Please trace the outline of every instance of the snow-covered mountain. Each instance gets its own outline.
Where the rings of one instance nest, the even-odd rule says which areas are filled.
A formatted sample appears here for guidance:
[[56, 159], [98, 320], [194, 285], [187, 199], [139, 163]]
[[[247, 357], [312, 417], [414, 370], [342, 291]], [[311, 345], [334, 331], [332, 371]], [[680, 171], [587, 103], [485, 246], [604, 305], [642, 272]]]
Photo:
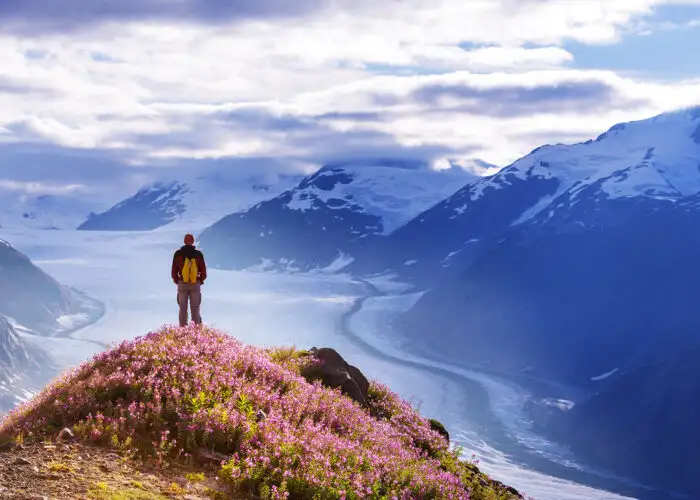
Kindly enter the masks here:
[[571, 211], [582, 212], [584, 207], [598, 199], [610, 200], [635, 198], [659, 201], [678, 201], [700, 191], [700, 107], [635, 122], [616, 125], [596, 139], [573, 145], [554, 145], [541, 147], [494, 175], [476, 180], [447, 199], [410, 221], [385, 240], [381, 251], [364, 255], [351, 267], [356, 272], [395, 272], [417, 280], [449, 275], [470, 265], [478, 255], [498, 240], [513, 227], [543, 215]]
[[51, 336], [90, 321], [98, 314], [94, 302], [78, 292], [60, 285], [57, 281], [33, 264], [28, 257], [12, 247], [8, 242], [0, 240], [0, 336], [0, 413], [13, 407], [17, 402], [30, 396], [32, 391], [38, 391], [54, 373], [53, 361], [48, 353], [41, 349], [41, 342], [27, 342], [23, 335], [40, 336]]
[[[595, 376], [617, 367], [623, 370], [654, 361], [671, 350], [700, 338], [700, 311], [694, 300], [700, 280], [700, 108], [617, 126], [594, 141], [572, 146], [543, 147], [492, 177], [477, 183], [459, 195], [465, 198], [464, 213], [472, 214], [469, 220], [463, 219], [463, 238], [476, 241], [453, 248], [452, 252], [469, 251], [469, 245], [479, 246], [459, 268], [451, 267], [451, 275], [424, 295], [403, 319], [403, 332], [420, 342], [428, 330], [442, 332], [429, 338], [430, 347], [461, 360], [478, 360], [507, 371], [529, 371], [541, 376], [583, 384]], [[464, 217], [454, 210], [455, 199], [439, 207], [445, 220]], [[500, 227], [468, 226], [486, 220], [500, 220]], [[484, 201], [509, 192], [505, 205]], [[451, 238], [433, 229], [429, 233], [434, 241]], [[443, 263], [441, 255], [432, 254], [432, 269]], [[427, 217], [424, 213], [412, 225]]]
[[93, 213], [78, 226], [79, 230], [100, 230], [141, 231], [151, 230], [163, 227], [178, 228], [193, 232], [204, 228], [228, 214], [248, 208], [260, 201], [274, 196], [296, 184], [303, 176], [291, 174], [264, 173], [240, 176], [223, 175], [222, 171], [213, 171], [205, 173], [189, 172], [179, 169], [177, 179], [173, 179], [171, 175], [143, 187], [134, 194], [105, 211], [98, 214]]
[[23, 341], [10, 322], [0, 314], [0, 414], [10, 410], [19, 402], [25, 400], [31, 395], [31, 391], [40, 389], [52, 371], [51, 359], [41, 350]]
[[0, 239], [0, 309], [0, 314], [5, 316], [28, 328], [43, 332], [49, 332], [61, 328], [61, 320], [65, 317], [83, 312], [81, 298], [77, 293], [61, 285], [53, 278], [33, 264], [28, 257], [12, 247], [8, 242]]
[[[571, 146], [547, 146], [539, 149], [495, 175], [475, 183], [407, 225], [400, 244], [418, 247], [417, 259], [425, 258], [418, 280], [432, 285], [395, 324], [411, 347], [454, 362], [479, 365], [528, 380], [550, 380], [577, 389], [571, 393], [602, 391], [589, 401], [575, 401], [574, 409], [557, 422], [556, 438], [573, 447], [588, 464], [606, 467], [644, 482], [655, 482], [697, 493], [694, 457], [685, 451], [699, 446], [697, 431], [698, 345], [700, 341], [700, 310], [697, 301], [700, 278], [700, 107], [614, 127], [593, 141]], [[437, 243], [438, 250], [418, 245], [421, 234]], [[451, 251], [455, 258], [470, 253], [461, 260], [445, 260]], [[457, 237], [446, 231], [460, 231]]]
[[100, 198], [93, 198], [71, 194], [38, 194], [22, 192], [14, 190], [4, 190], [0, 188], [0, 228], [24, 227], [34, 229], [74, 229], [87, 218], [91, 212], [106, 210], [109, 206], [104, 200], [104, 196]]
[[454, 192], [476, 176], [465, 168], [455, 167], [437, 170], [416, 162], [378, 160], [370, 162], [328, 165], [301, 181], [297, 186], [271, 199], [262, 202], [247, 210], [227, 216], [203, 232], [200, 239], [201, 245], [212, 265], [228, 268], [247, 268], [253, 266], [269, 269], [304, 270], [331, 267], [336, 269], [349, 262], [354, 254], [364, 248], [370, 248], [378, 237], [389, 234], [416, 215]]

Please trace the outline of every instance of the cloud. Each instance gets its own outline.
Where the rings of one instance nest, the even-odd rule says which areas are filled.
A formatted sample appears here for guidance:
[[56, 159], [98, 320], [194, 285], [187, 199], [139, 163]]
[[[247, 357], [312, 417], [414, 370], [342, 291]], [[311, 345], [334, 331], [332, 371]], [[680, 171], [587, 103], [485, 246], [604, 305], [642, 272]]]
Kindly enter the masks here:
[[137, 164], [137, 157], [131, 152], [113, 150], [69, 148], [37, 143], [0, 145], [0, 191], [38, 195], [47, 194], [79, 197], [82, 201], [96, 201], [114, 203], [135, 192], [144, 185], [160, 180], [185, 180], [202, 176], [225, 183], [243, 179], [254, 179], [261, 182], [274, 182], [279, 176], [308, 174], [316, 167], [308, 163], [287, 158], [252, 157], [236, 158], [210, 158], [204, 159], [182, 158], [149, 161], [147, 165]]
[[381, 122], [384, 118], [382, 114], [378, 112], [364, 111], [366, 112], [359, 111], [355, 112], [349, 111], [347, 112], [329, 112], [317, 115], [313, 118], [323, 121], [339, 121], [362, 122]]
[[0, 75], [0, 94], [12, 94], [21, 96], [23, 95], [38, 94], [42, 94], [46, 96], [52, 95], [53, 91], [48, 87], [42, 86], [36, 82], [19, 79]]
[[226, 112], [214, 114], [213, 118], [232, 125], [234, 128], [245, 127], [281, 132], [311, 131], [316, 129], [318, 126], [311, 118], [307, 118], [290, 114], [281, 113], [277, 114], [261, 106], [255, 107], [245, 106]]
[[[253, 106], [248, 105], [215, 107], [189, 107], [189, 113], [183, 113], [179, 107], [168, 106], [177, 118], [173, 119], [180, 131], [161, 134], [142, 134], [121, 136], [119, 140], [126, 143], [135, 144], [137, 149], [148, 150], [158, 158], [191, 156], [202, 159], [210, 159], [222, 156], [220, 151], [227, 151], [229, 156], [283, 158], [296, 162], [321, 164], [327, 162], [346, 161], [369, 158], [401, 158], [428, 161], [438, 155], [456, 153], [454, 147], [442, 145], [439, 141], [416, 144], [403, 143], [392, 134], [381, 130], [383, 124], [370, 119], [380, 115], [375, 112], [332, 112], [320, 115], [291, 106], [284, 107], [260, 104]], [[463, 152], [476, 148], [464, 141], [458, 149]]]
[[[385, 26], [384, 40], [408, 39], [424, 41], [428, 38], [436, 39], [443, 43], [452, 43], [456, 39], [468, 38], [481, 43], [519, 43], [530, 41], [545, 44], [558, 43], [566, 37], [587, 41], [613, 40], [632, 21], [651, 14], [656, 5], [698, 3], [693, 1], [637, 0], [614, 1], [604, 0], [590, 0], [572, 5], [570, 0], [513, 0], [464, 2], [459, 0], [301, 0], [293, 2], [286, 0], [121, 0], [117, 2], [81, 0], [31, 0], [4, 0], [0, 5], [0, 24], [7, 33], [19, 29], [35, 33], [45, 30], [53, 32], [91, 29], [97, 25], [135, 22], [168, 24], [183, 23], [223, 26], [233, 23], [268, 21], [304, 20], [302, 29], [312, 26], [316, 35], [323, 30], [326, 36], [343, 37], [352, 32], [356, 33], [355, 43], [346, 46], [345, 51], [362, 50], [378, 35], [377, 26]], [[325, 30], [313, 24], [320, 19], [330, 24]], [[424, 23], [429, 23], [432, 33], [430, 37], [425, 36]], [[297, 31], [291, 28], [287, 34]]]
[[188, 105], [169, 104], [156, 106], [173, 129], [165, 133], [121, 136], [119, 140], [161, 158], [191, 155], [202, 159], [226, 155], [281, 157], [306, 161], [331, 161], [333, 156], [362, 157], [362, 150], [382, 157], [416, 155], [428, 161], [427, 156], [476, 155], [499, 164], [508, 163], [537, 146], [566, 137], [574, 142], [594, 137], [616, 122], [648, 117], [668, 107], [686, 105], [694, 99], [700, 102], [700, 90], [692, 82], [674, 87], [674, 92], [669, 94], [667, 85], [649, 84], [619, 77], [611, 72], [558, 70], [507, 74], [474, 74], [466, 72], [411, 77], [385, 76], [304, 95], [284, 103], [272, 101], [252, 104]]
[[59, 120], [51, 118], [29, 117], [18, 121], [5, 124], [3, 127], [21, 141], [26, 142], [38, 141], [39, 142], [55, 142], [67, 146], [88, 148], [97, 146], [93, 141], [85, 140], [73, 130]]
[[475, 82], [451, 83], [446, 84], [436, 83], [425, 85], [411, 93], [411, 98], [441, 111], [503, 117], [508, 117], [557, 112], [582, 112], [589, 113], [594, 110], [606, 110], [612, 106], [619, 109], [649, 106], [649, 101], [642, 98], [631, 98], [605, 80], [589, 77], [584, 79], [543, 82], [532, 85], [525, 82], [514, 82], [489, 86], [479, 85]]
[[21, 182], [13, 180], [8, 180], [0, 179], [0, 190], [17, 191], [28, 194], [41, 195], [57, 195], [74, 194], [78, 192], [86, 190], [86, 186], [79, 184], [50, 184], [36, 181], [28, 182]]
[[327, 130], [323, 133], [296, 138], [293, 142], [294, 148], [299, 156], [319, 164], [377, 159], [410, 160], [421, 162], [429, 162], [436, 158], [458, 154], [469, 154], [477, 151], [478, 145], [462, 142], [457, 148], [444, 144], [439, 141], [403, 141], [392, 134], [370, 129], [357, 129], [341, 132]]
[[209, 160], [224, 157], [281, 158], [304, 163], [371, 156], [408, 158], [412, 155], [426, 161], [445, 156], [477, 156], [501, 165], [508, 163], [537, 146], [564, 137], [578, 141], [594, 137], [616, 122], [648, 117], [662, 110], [700, 101], [700, 89], [692, 82], [676, 85], [670, 93], [668, 85], [653, 84], [619, 77], [611, 72], [568, 70], [548, 70], [531, 72], [480, 74], [466, 72], [408, 77], [398, 76], [381, 76], [300, 95], [284, 101], [262, 101], [251, 103], [154, 103], [147, 106], [141, 115], [121, 118], [120, 114], [96, 117], [102, 126], [85, 130], [98, 130], [101, 134], [81, 139], [80, 128], [61, 127], [60, 120], [11, 123], [5, 127], [23, 139], [54, 141], [73, 147], [82, 147], [81, 140], [90, 140], [106, 151], [128, 151], [127, 161], [139, 164], [170, 162], [186, 158]]
[[123, 0], [119, 2], [13, 0], [0, 3], [0, 140], [54, 148], [54, 165], [70, 170], [64, 151], [88, 150], [111, 165], [107, 170], [135, 166], [185, 164], [218, 164], [239, 169], [241, 162], [217, 163], [227, 158], [270, 160], [296, 165], [371, 155], [404, 157], [477, 156], [502, 165], [550, 140], [553, 129], [561, 136], [582, 139], [596, 136], [615, 122], [641, 118], [700, 101], [697, 81], [654, 82], [604, 71], [571, 69], [573, 55], [561, 46], [568, 39], [587, 44], [612, 44], [627, 32], [651, 26], [659, 0], [602, 1], [536, 0], [473, 1], [451, 0], [359, 0], [265, 1]]
[[321, 0], [305, 0], [297, 2], [290, 2], [286, 0], [121, 0], [117, 2], [109, 1], [75, 0], [33, 0], [29, 2], [22, 0], [4, 0], [0, 5], [0, 18], [6, 28], [26, 27], [30, 25], [52, 31], [78, 28], [87, 23], [146, 21], [158, 20], [163, 21], [186, 20], [213, 23], [246, 19], [267, 18], [280, 18], [303, 15], [311, 11], [321, 8], [325, 3]]
[[4, 189], [35, 189], [39, 187], [47, 188], [49, 192], [63, 189], [74, 192], [79, 190], [82, 197], [103, 197], [110, 191], [115, 191], [116, 195], [133, 190], [153, 177], [158, 171], [153, 168], [138, 168], [129, 166], [128, 155], [124, 152], [94, 149], [67, 148], [49, 144], [31, 143], [0, 144], [0, 176]]
[[516, 46], [511, 47], [497, 46], [490, 46], [467, 51], [463, 54], [464, 66], [470, 69], [480, 71], [491, 71], [509, 69], [530, 70], [557, 67], [573, 61], [573, 55], [565, 49], [556, 46], [527, 48]]

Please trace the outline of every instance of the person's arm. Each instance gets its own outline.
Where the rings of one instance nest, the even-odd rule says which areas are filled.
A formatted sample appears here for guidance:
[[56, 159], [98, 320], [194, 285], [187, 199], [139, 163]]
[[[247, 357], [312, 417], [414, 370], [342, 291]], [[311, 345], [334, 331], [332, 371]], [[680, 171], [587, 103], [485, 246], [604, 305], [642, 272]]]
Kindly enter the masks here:
[[171, 270], [171, 276], [174, 283], [177, 284], [179, 280], [179, 277], [180, 267], [178, 264], [178, 254], [179, 253], [175, 252], [173, 259]]
[[207, 273], [205, 260], [202, 252], [200, 251], [199, 257], [200, 257], [198, 265], [200, 283], [204, 283], [207, 277]]

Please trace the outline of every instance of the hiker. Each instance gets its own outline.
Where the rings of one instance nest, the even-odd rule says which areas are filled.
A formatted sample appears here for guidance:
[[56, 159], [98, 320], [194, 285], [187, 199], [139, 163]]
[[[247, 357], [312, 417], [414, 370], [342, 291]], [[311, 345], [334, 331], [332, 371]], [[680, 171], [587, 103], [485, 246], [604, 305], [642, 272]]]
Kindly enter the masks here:
[[187, 234], [184, 239], [184, 245], [174, 253], [171, 275], [174, 282], [178, 286], [177, 301], [179, 308], [179, 326], [186, 326], [188, 322], [188, 302], [191, 310], [192, 320], [198, 325], [202, 323], [200, 312], [201, 298], [201, 286], [207, 278], [205, 259], [201, 251], [195, 248], [194, 244], [195, 240], [193, 234]]

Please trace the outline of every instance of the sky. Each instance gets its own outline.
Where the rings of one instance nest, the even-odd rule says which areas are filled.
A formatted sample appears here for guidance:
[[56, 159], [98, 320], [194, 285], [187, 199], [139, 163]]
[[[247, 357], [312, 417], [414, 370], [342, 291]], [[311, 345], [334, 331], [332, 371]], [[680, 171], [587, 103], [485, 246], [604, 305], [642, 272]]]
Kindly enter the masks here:
[[662, 112], [700, 104], [700, 59], [691, 54], [700, 44], [700, 0], [264, 0], [2, 0], [0, 12], [0, 187], [22, 190], [27, 182], [60, 191], [63, 186], [80, 186], [85, 177], [115, 180], [123, 171], [136, 172], [177, 165], [229, 165], [233, 168], [265, 169], [268, 161], [275, 169], [308, 170], [328, 162], [371, 157], [409, 158], [435, 162], [450, 158], [478, 158], [504, 167], [543, 143], [578, 142], [598, 135], [616, 123], [645, 118]]

